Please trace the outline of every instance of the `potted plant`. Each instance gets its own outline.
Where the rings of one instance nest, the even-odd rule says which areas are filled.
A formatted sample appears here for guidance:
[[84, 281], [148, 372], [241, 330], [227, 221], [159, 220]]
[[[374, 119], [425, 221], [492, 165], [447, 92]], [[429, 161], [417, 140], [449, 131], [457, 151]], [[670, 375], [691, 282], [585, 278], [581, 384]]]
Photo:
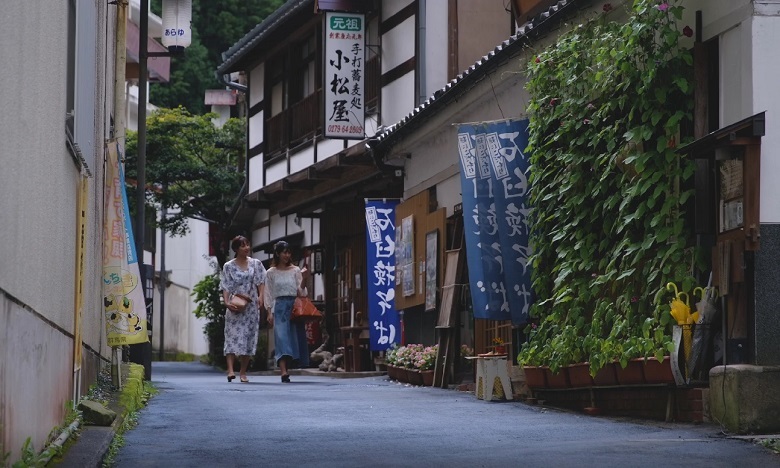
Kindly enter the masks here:
[[492, 343], [494, 348], [495, 354], [506, 354], [506, 348], [504, 340], [500, 337], [495, 337], [492, 339]]
[[391, 348], [386, 351], [385, 358], [386, 365], [387, 367], [388, 377], [394, 380], [399, 380], [399, 374], [397, 364], [397, 357], [398, 347], [394, 344]]
[[432, 346], [428, 346], [423, 348], [422, 352], [417, 355], [417, 360], [414, 362], [421, 375], [423, 381], [423, 385], [428, 386], [433, 386], [434, 367], [438, 350], [438, 345], [434, 345]]

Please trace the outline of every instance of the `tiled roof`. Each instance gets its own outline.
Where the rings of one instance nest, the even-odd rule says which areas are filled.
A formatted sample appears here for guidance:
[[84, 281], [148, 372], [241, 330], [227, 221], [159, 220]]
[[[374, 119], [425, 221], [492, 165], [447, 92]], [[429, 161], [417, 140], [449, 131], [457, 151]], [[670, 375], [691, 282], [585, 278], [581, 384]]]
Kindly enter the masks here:
[[275, 31], [292, 15], [296, 14], [305, 7], [309, 7], [313, 12], [314, 4], [314, 0], [289, 0], [272, 13], [226, 51], [222, 53], [223, 63], [218, 66], [217, 71], [217, 75], [223, 75], [235, 70], [230, 69], [258, 44]]
[[549, 31], [553, 24], [563, 13], [583, 4], [589, 3], [589, 0], [559, 0], [557, 3], [521, 26], [514, 35], [500, 44], [494, 49], [437, 91], [424, 102], [396, 123], [378, 132], [373, 138], [378, 141], [376, 148], [386, 147], [399, 139], [406, 133], [414, 128], [416, 123], [422, 123], [427, 115], [436, 109], [440, 109], [459, 98], [475, 85], [491, 71], [497, 68], [522, 50], [523, 46], [528, 44], [542, 34]]

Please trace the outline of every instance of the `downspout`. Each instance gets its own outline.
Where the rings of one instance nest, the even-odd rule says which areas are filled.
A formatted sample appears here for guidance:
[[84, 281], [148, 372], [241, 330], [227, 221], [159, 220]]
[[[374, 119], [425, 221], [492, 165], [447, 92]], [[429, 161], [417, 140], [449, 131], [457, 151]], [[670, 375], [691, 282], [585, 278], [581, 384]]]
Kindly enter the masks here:
[[419, 76], [418, 91], [419, 94], [415, 107], [424, 102], [428, 98], [426, 78], [426, 25], [427, 19], [426, 4], [426, 0], [419, 0], [418, 36], [419, 48], [417, 55], [418, 59], [418, 72]]
[[[245, 111], [246, 119], [245, 158], [245, 167], [244, 169], [245, 179], [239, 194], [231, 209], [231, 221], [242, 204], [243, 198], [248, 194], [249, 176], [249, 118], [248, 114], [249, 108], [248, 100], [244, 101], [246, 107]], [[221, 74], [218, 70], [215, 74], [217, 81], [228, 88], [244, 94], [248, 96], [248, 86], [243, 85], [231, 81], [229, 74]], [[223, 62], [225, 59], [225, 52], [222, 55]]]
[[[231, 81], [228, 73], [223, 75], [216, 71], [215, 75], [219, 83], [223, 84], [228, 88], [236, 90], [240, 92], [245, 93], [248, 91], [248, 87]], [[223, 55], [223, 61], [224, 59], [224, 53]]]

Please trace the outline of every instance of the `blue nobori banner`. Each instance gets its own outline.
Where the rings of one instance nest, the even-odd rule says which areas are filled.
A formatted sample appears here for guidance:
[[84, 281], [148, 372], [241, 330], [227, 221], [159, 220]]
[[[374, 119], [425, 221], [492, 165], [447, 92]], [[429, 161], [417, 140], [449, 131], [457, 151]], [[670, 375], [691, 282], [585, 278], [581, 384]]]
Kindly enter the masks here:
[[528, 174], [529, 161], [523, 151], [527, 144], [528, 120], [509, 120], [487, 123], [460, 125], [458, 133], [458, 144], [461, 167], [461, 179], [466, 249], [474, 318], [497, 320], [511, 320], [515, 326], [527, 322], [528, 310], [533, 298], [531, 288], [529, 232]]
[[367, 250], [366, 254], [367, 270], [368, 316], [370, 347], [371, 351], [381, 351], [391, 348], [393, 344], [399, 344], [401, 337], [400, 318], [395, 306], [395, 284], [396, 267], [395, 242], [396, 237], [395, 210], [399, 200], [365, 200]]

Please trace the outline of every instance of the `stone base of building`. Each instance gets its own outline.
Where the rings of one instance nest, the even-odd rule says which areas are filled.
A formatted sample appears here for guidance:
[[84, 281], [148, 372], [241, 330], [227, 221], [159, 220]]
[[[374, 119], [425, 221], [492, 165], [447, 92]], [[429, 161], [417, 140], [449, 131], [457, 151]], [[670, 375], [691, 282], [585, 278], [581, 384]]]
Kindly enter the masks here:
[[710, 389], [709, 401], [712, 420], [721, 424], [733, 433], [744, 434], [755, 434], [780, 432], [780, 391], [780, 366], [763, 366], [737, 364], [711, 368], [709, 375]]

